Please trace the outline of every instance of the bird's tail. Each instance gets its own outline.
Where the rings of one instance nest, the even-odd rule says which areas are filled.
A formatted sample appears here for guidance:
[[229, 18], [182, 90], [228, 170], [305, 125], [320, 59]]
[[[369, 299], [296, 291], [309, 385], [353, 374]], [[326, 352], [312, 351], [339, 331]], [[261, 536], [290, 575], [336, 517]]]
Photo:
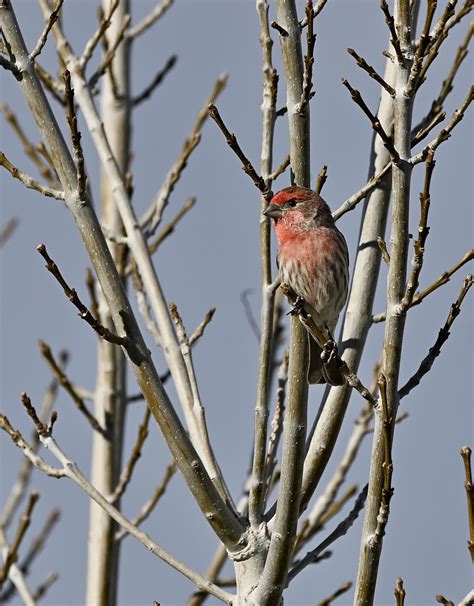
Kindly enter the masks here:
[[321, 358], [321, 348], [315, 340], [308, 334], [309, 342], [309, 355], [308, 378], [308, 382], [311, 384], [322, 384], [327, 383], [334, 386], [344, 385], [345, 379], [336, 364], [335, 360], [331, 360], [328, 364], [324, 364]]

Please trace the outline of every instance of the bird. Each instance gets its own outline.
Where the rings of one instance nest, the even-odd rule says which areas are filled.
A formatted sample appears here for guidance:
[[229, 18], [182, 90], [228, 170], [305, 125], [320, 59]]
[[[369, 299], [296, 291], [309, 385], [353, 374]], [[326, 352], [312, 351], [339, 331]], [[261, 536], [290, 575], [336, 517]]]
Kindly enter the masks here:
[[[277, 261], [281, 283], [290, 288], [303, 301], [303, 307], [306, 313], [310, 314], [317, 327], [329, 334], [331, 339], [340, 313], [344, 306], [347, 298], [349, 282], [349, 258], [347, 246], [344, 236], [337, 227], [328, 205], [314, 190], [293, 186], [285, 188], [273, 195], [262, 214], [272, 219], [278, 242], [278, 252]], [[317, 383], [327, 383], [331, 385], [342, 385], [346, 381], [332, 358], [325, 364], [321, 357], [322, 349], [308, 332], [309, 349], [308, 382], [312, 384]]]

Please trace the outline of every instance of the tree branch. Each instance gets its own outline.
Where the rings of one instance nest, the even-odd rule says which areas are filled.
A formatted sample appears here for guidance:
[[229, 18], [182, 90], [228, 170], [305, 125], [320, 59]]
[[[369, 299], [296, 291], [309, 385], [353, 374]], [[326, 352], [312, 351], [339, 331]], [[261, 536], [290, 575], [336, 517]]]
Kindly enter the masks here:
[[[61, 465], [61, 469], [55, 469], [45, 464], [43, 460], [35, 454], [31, 458], [32, 463], [47, 474], [58, 478], [67, 477], [75, 483], [92, 499], [101, 507], [119, 524], [139, 541], [152, 553], [189, 579], [200, 588], [228, 604], [232, 603], [232, 596], [204, 578], [175, 558], [159, 545], [152, 540], [147, 534], [140, 530], [119, 511], [100, 493], [92, 486], [78, 468], [74, 461], [70, 460], [60, 448], [52, 436], [45, 431], [38, 435], [44, 447], [48, 449]], [[0, 415], [0, 428], [6, 431], [18, 447], [22, 449], [25, 456], [30, 457], [31, 449], [24, 441], [19, 433], [13, 429], [4, 415]]]
[[377, 73], [373, 67], [366, 62], [364, 58], [357, 54], [355, 50], [351, 48], [347, 48], [347, 52], [356, 60], [358, 66], [368, 73], [368, 75], [381, 85], [387, 92], [391, 97], [395, 97], [395, 89], [390, 85]]
[[43, 49], [46, 43], [48, 35], [52, 27], [58, 18], [64, 0], [56, 0], [56, 4], [49, 17], [35, 47], [29, 56], [29, 61], [34, 61], [39, 56]]
[[4, 153], [0, 152], [0, 165], [4, 167], [14, 178], [19, 180], [26, 187], [37, 191], [47, 197], [51, 197], [64, 202], [65, 194], [63, 191], [49, 187], [40, 183], [28, 175], [24, 173], [10, 162]]
[[288, 583], [291, 583], [292, 580], [309, 565], [315, 562], [320, 555], [332, 544], [339, 538], [346, 534], [357, 518], [364, 506], [367, 495], [368, 486], [366, 485], [359, 494], [356, 500], [353, 508], [347, 517], [341, 522], [338, 525], [332, 533], [314, 549], [310, 551], [299, 561], [295, 564], [288, 574]]
[[172, 5], [175, 0], [163, 0], [157, 2], [156, 6], [154, 8], [144, 19], [134, 26], [129, 28], [126, 32], [126, 37], [130, 39], [136, 38], [140, 35], [155, 23], [159, 19], [163, 16]]
[[395, 65], [394, 131], [393, 142], [400, 161], [392, 165], [392, 205], [390, 247], [390, 261], [387, 284], [387, 319], [385, 327], [382, 368], [384, 394], [381, 401], [383, 410], [386, 402], [387, 414], [382, 423], [377, 423], [374, 430], [369, 485], [368, 503], [361, 540], [358, 574], [354, 599], [359, 603], [370, 606], [373, 602], [381, 552], [383, 531], [388, 520], [391, 491], [388, 475], [391, 462], [388, 458], [394, 427], [392, 421], [396, 418], [399, 403], [398, 384], [406, 315], [398, 311], [405, 292], [409, 236], [409, 205], [412, 167], [410, 163], [411, 145], [412, 115], [415, 91], [408, 95], [409, 80], [413, 63], [413, 39], [415, 26], [412, 22], [412, 9], [408, 0], [399, 0], [395, 17], [396, 29], [399, 40], [395, 48], [397, 57]]
[[265, 196], [268, 200], [271, 196], [271, 192], [268, 190], [264, 180], [255, 170], [253, 166], [242, 150], [235, 135], [229, 131], [224, 123], [216, 106], [212, 104], [209, 104], [208, 109], [209, 115], [216, 123], [224, 135], [229, 146], [234, 152], [242, 163], [242, 167], [244, 171], [252, 180], [263, 196]]
[[[266, 493], [265, 461], [268, 426], [270, 378], [273, 343], [273, 321], [275, 298], [275, 292], [270, 286], [272, 282], [271, 238], [271, 228], [269, 219], [261, 214], [259, 226], [262, 286], [262, 299], [260, 315], [260, 330], [256, 330], [259, 340], [259, 365], [254, 427], [255, 434], [248, 506], [250, 523], [255, 529], [262, 521], [265, 507]], [[267, 1], [258, 1], [256, 5], [260, 23], [260, 41], [262, 49], [263, 91], [262, 109], [262, 132], [260, 170], [261, 176], [255, 181], [256, 174], [249, 173], [258, 187], [262, 185], [260, 205], [263, 212], [268, 202], [265, 192], [270, 191], [272, 180], [273, 146], [276, 115], [276, 107], [278, 76], [272, 62], [272, 50], [273, 42], [270, 35], [268, 16], [269, 7]], [[229, 144], [241, 160], [243, 155], [238, 153], [239, 147], [235, 148], [231, 145], [225, 126], [223, 131]], [[217, 122], [222, 131], [222, 123]], [[233, 142], [237, 144], [235, 136]]]
[[[66, 192], [66, 202], [75, 219], [110, 308], [114, 323], [120, 325], [125, 321], [127, 333], [134, 346], [132, 354], [126, 350], [130, 363], [146, 401], [161, 429], [195, 498], [215, 531], [231, 550], [240, 550], [243, 527], [221, 500], [188, 437], [161, 383], [126, 296], [90, 200], [81, 200], [77, 194], [76, 169], [46, 98], [34, 71], [31, 65], [28, 69], [28, 77], [21, 80], [19, 85], [28, 102], [50, 152], [55, 167]], [[146, 243], [136, 227], [137, 221], [130, 207], [127, 193], [104, 134], [90, 95], [76, 61], [56, 22], [52, 29], [59, 51], [71, 73], [77, 100], [82, 109], [103, 164], [107, 169], [114, 192], [114, 198], [121, 214], [134, 257], [144, 261], [141, 270], [146, 271], [146, 286], [153, 295], [153, 303], [163, 298], [148, 253]], [[16, 56], [27, 65], [27, 52], [12, 9], [10, 5], [0, 12], [0, 25], [9, 44]], [[171, 359], [175, 352], [182, 356], [170, 340], [167, 352], [171, 368], [176, 369]], [[44, 13], [50, 15], [47, 0], [41, 0], [41, 6]], [[184, 396], [180, 381], [176, 381], [180, 396]], [[160, 308], [169, 317], [164, 300]], [[170, 321], [170, 336], [175, 335]]]
[[457, 299], [451, 306], [449, 314], [444, 326], [440, 330], [436, 342], [430, 349], [428, 355], [424, 358], [415, 374], [399, 389], [398, 396], [400, 400], [406, 396], [419, 384], [422, 379], [430, 370], [435, 360], [439, 355], [444, 344], [449, 337], [452, 324], [460, 312], [462, 303], [469, 290], [473, 284], [473, 278], [469, 275], [463, 282], [461, 290]]
[[18, 551], [25, 534], [31, 522], [31, 518], [33, 510], [39, 498], [39, 494], [36, 492], [31, 492], [25, 511], [20, 517], [18, 527], [15, 536], [11, 545], [4, 556], [4, 561], [3, 565], [0, 569], [0, 588], [8, 576], [11, 566], [17, 562], [18, 558]]
[[119, 336], [113, 333], [105, 327], [101, 325], [82, 302], [79, 298], [75, 289], [71, 288], [64, 279], [58, 267], [49, 255], [44, 244], [37, 245], [37, 250], [46, 262], [46, 268], [60, 284], [66, 296], [79, 311], [79, 317], [88, 323], [99, 336], [112, 343], [126, 347], [130, 344], [127, 336]]
[[[261, 606], [278, 603], [285, 586], [297, 529], [304, 457], [304, 446], [306, 431], [308, 384], [304, 378], [308, 362], [308, 338], [305, 329], [296, 317], [292, 317], [289, 350], [288, 392], [282, 442], [281, 473], [276, 511], [268, 553], [258, 584], [253, 595], [253, 600]], [[277, 20], [289, 35], [280, 37], [286, 83], [291, 167], [295, 184], [301, 187], [311, 187], [309, 135], [309, 104], [301, 110], [300, 103], [303, 92], [303, 59], [301, 45], [301, 32], [294, 0], [276, 0]]]
[[471, 464], [471, 455], [472, 451], [470, 447], [466, 446], [461, 449], [461, 456], [463, 460], [465, 472], [465, 486], [467, 499], [468, 513], [469, 533], [468, 548], [471, 558], [471, 560], [474, 564], [474, 489]]
[[109, 440], [111, 436], [108, 428], [102, 427], [96, 418], [88, 409], [83, 400], [77, 392], [65, 373], [61, 368], [54, 358], [50, 349], [47, 344], [40, 340], [39, 342], [39, 346], [42, 356], [49, 366], [55, 379], [62, 385], [71, 398], [78, 409], [86, 419], [92, 428], [103, 436], [105, 440]]
[[390, 154], [394, 164], [400, 164], [400, 158], [399, 154], [395, 148], [392, 138], [386, 133], [377, 117], [373, 114], [363, 100], [359, 91], [353, 88], [347, 80], [343, 77], [342, 83], [349, 91], [354, 102], [359, 106], [369, 119], [375, 132], [379, 135]]

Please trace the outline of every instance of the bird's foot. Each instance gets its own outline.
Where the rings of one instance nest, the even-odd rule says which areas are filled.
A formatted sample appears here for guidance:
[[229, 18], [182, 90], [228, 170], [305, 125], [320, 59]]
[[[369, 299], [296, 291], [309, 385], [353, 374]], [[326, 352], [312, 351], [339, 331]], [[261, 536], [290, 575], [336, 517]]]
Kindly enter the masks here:
[[304, 308], [305, 300], [302, 296], [298, 296], [295, 301], [293, 307], [288, 313], [287, 315], [291, 315], [293, 316], [298, 315], [304, 313]]
[[324, 345], [322, 349], [321, 355], [321, 359], [325, 365], [330, 363], [337, 357], [338, 353], [337, 344], [333, 339], [329, 339]]

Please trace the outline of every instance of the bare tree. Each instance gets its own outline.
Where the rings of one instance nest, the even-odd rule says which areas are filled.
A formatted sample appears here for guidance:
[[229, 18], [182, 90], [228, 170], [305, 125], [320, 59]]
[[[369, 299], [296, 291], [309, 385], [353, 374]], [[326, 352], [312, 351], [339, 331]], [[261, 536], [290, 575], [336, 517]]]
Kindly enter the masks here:
[[[316, 32], [327, 0], [307, 1], [299, 13], [295, 0], [256, 1], [262, 56], [263, 83], [261, 156], [258, 170], [225, 118], [225, 104], [218, 101], [228, 76], [219, 76], [149, 207], [142, 209], [134, 200], [132, 125], [135, 110], [153, 94], [176, 64], [172, 55], [139, 94], [132, 89], [133, 45], [169, 11], [174, 0], [162, 0], [141, 20], [132, 20], [132, 0], [104, 0], [98, 8], [98, 25], [79, 54], [73, 49], [62, 0], [38, 0], [45, 24], [32, 50], [27, 48], [12, 0], [0, 0], [1, 67], [24, 97], [41, 136], [38, 146], [12, 109], [3, 104], [2, 112], [40, 176], [34, 178], [10, 162], [7, 149], [0, 152], [0, 164], [25, 186], [68, 207], [93, 269], [85, 280], [90, 303], [85, 304], [81, 286], [69, 283], [68, 271], [43, 243], [36, 247], [57, 284], [98, 338], [95, 386], [91, 393], [68, 376], [68, 355], [40, 342], [40, 352], [53, 377], [41, 404], [24, 392], [20, 400], [35, 429], [28, 439], [2, 413], [0, 426], [24, 455], [23, 465], [0, 514], [0, 537], [4, 561], [0, 569], [0, 603], [16, 595], [27, 605], [35, 604], [58, 577], [54, 572], [34, 591], [29, 587], [28, 572], [60, 516], [53, 508], [37, 538], [25, 549], [25, 538], [39, 495], [34, 490], [23, 507], [34, 467], [53, 478], [70, 478], [90, 499], [86, 604], [108, 606], [119, 603], [119, 557], [123, 539], [130, 535], [192, 583], [188, 606], [199, 606], [210, 596], [231, 605], [282, 605], [286, 590], [303, 570], [332, 556], [329, 548], [349, 531], [359, 516], [364, 516], [358, 569], [346, 572], [354, 578], [354, 605], [373, 605], [393, 487], [393, 448], [396, 425], [407, 416], [398, 407], [433, 367], [473, 283], [471, 274], [465, 278], [433, 345], [405, 383], [399, 379], [404, 344], [407, 314], [474, 258], [471, 248], [434, 282], [419, 290], [428, 233], [432, 182], [438, 151], [463, 118], [474, 96], [472, 86], [450, 117], [443, 109], [474, 33], [472, 21], [432, 106], [422, 104], [423, 119], [417, 124], [413, 117], [418, 94], [450, 33], [457, 35], [472, 9], [472, 1], [443, 1], [396, 0], [393, 9], [383, 0], [379, 6], [389, 34], [383, 75], [353, 48], [346, 49], [360, 68], [381, 87], [377, 111], [345, 77], [342, 82], [373, 133], [367, 182], [332, 212], [336, 221], [363, 203], [350, 292], [338, 346], [305, 313], [273, 267], [271, 221], [262, 214], [259, 225], [262, 285], [259, 323], [246, 308], [260, 344], [251, 466], [239, 500], [231, 492], [211, 441], [193, 351], [215, 313], [212, 307], [191, 333], [177, 306], [166, 296], [153, 255], [196, 203], [191, 196], [164, 225], [171, 196], [201, 138], [204, 123], [210, 118], [251, 180], [262, 212], [270, 201], [278, 179], [288, 170], [292, 184], [312, 188], [310, 111], [313, 105]], [[158, 503], [177, 469], [220, 544], [206, 573], [195, 571], [140, 528]], [[150, 472], [157, 487], [132, 520], [122, 512], [122, 498], [133, 491], [134, 472], [154, 419], [172, 456], [168, 468]], [[89, 478], [53, 430], [62, 423], [53, 407], [60, 387], [66, 392], [92, 430], [92, 463]], [[346, 377], [344, 385], [326, 388], [317, 415], [308, 407], [307, 330]], [[357, 422], [327, 483], [321, 485], [351, 399], [363, 402]], [[385, 322], [381, 354], [373, 360], [374, 376], [370, 386], [357, 374], [371, 326]], [[372, 435], [372, 453], [363, 488], [351, 484], [340, 494], [365, 437]], [[470, 448], [463, 450], [470, 535], [468, 546], [473, 557], [474, 515]], [[411, 225], [412, 180], [418, 164], [423, 172], [418, 226]], [[143, 416], [130, 450], [124, 448], [129, 406], [142, 406]], [[282, 119], [288, 123], [287, 156], [274, 164], [275, 127]], [[96, 189], [86, 170], [95, 157], [84, 152], [83, 135], [90, 139], [101, 170], [101, 187]], [[54, 43], [60, 70], [57, 78], [39, 62], [47, 41]], [[150, 338], [159, 349], [167, 369], [161, 375], [147, 344]], [[353, 586], [347, 581], [319, 604], [330, 604]], [[294, 307], [285, 335], [282, 293]], [[385, 312], [374, 314], [376, 288], [383, 288]], [[347, 505], [348, 509], [323, 539], [313, 540]], [[404, 605], [405, 586], [399, 577], [394, 588], [396, 604]], [[329, 173], [323, 165], [314, 188], [320, 193]], [[282, 70], [277, 72], [273, 38], [278, 38]], [[5, 243], [15, 225], [11, 220], [2, 229], [1, 242]], [[388, 268], [386, 288], [380, 276], [382, 259]], [[223, 577], [225, 563], [233, 565], [230, 580]], [[22, 507], [15, 532], [8, 533]], [[472, 591], [460, 603], [472, 603]], [[410, 247], [410, 228], [417, 233]], [[438, 603], [453, 603], [436, 595]], [[134, 392], [132, 374], [140, 392]]]

